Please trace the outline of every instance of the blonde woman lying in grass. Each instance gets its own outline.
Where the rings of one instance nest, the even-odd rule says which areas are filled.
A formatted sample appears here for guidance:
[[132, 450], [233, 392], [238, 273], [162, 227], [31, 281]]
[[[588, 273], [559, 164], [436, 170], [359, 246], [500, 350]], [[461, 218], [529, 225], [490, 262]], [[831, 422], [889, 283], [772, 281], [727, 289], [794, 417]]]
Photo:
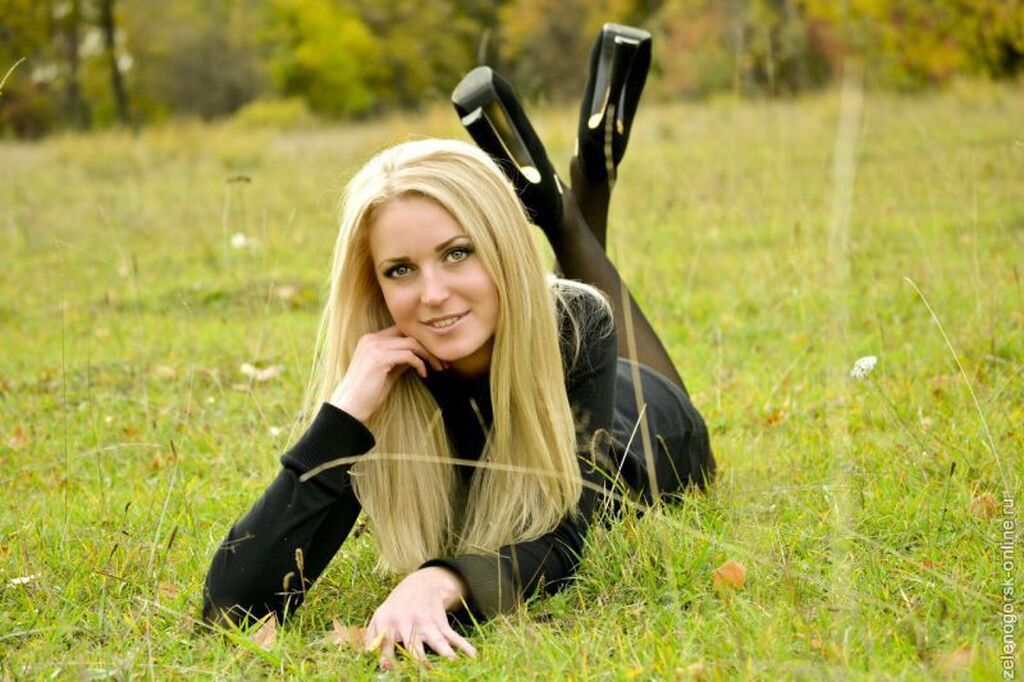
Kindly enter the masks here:
[[[579, 565], [588, 525], [604, 511], [618, 512], [624, 496], [646, 502], [708, 482], [715, 468], [706, 429], [668, 355], [635, 302], [623, 311], [623, 286], [602, 245], [611, 183], [589, 177], [573, 158], [573, 188], [558, 187], [556, 216], [538, 221], [554, 250], [561, 276], [547, 274], [516, 189], [491, 157], [469, 144], [449, 140], [423, 140], [392, 146], [369, 161], [347, 185], [318, 346], [316, 370], [307, 395], [307, 431], [281, 459], [282, 470], [253, 508], [234, 525], [213, 558], [204, 593], [204, 618], [240, 622], [274, 613], [281, 621], [298, 608], [364, 510], [384, 566], [405, 576], [373, 614], [366, 631], [366, 645], [379, 647], [382, 666], [389, 667], [397, 645], [417, 659], [430, 650], [445, 657], [476, 653], [462, 626], [510, 611], [538, 591], [551, 593], [569, 584]], [[636, 342], [631, 360], [626, 346], [627, 318]]]

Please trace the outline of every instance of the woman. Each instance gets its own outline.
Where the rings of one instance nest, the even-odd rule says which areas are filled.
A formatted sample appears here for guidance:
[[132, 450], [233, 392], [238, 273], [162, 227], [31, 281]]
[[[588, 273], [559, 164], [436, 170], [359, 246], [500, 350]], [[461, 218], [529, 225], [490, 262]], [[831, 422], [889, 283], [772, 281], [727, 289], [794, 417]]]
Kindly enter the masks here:
[[[490, 157], [464, 142], [424, 140], [392, 146], [367, 163], [347, 185], [314, 376], [307, 394], [308, 430], [282, 458], [282, 471], [249, 513], [236, 523], [214, 557], [204, 593], [204, 617], [210, 621], [290, 614], [332, 558], [364, 509], [385, 566], [406, 575], [375, 612], [366, 631], [366, 644], [380, 649], [382, 666], [389, 667], [396, 644], [418, 659], [428, 647], [442, 656], [475, 655], [474, 647], [451, 625], [507, 612], [538, 591], [552, 592], [564, 586], [577, 570], [586, 530], [608, 491], [618, 488], [647, 500], [705, 482], [715, 470], [706, 430], [667, 354], [634, 302], [621, 314], [621, 282], [586, 220], [602, 225], [609, 193], [608, 178], [590, 180], [574, 159], [573, 189], [561, 192], [562, 215], [544, 227], [566, 280], [544, 275], [541, 258], [513, 186]], [[629, 361], [622, 314], [630, 315], [636, 363]], [[631, 437], [640, 416], [634, 386], [646, 402], [639, 436]]]

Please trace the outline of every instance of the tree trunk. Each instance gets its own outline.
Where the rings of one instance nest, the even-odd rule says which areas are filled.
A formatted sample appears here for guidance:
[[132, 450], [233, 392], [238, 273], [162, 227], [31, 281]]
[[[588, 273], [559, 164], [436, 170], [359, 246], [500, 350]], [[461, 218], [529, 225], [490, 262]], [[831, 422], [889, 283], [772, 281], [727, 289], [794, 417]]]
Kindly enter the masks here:
[[115, 102], [118, 120], [121, 124], [126, 125], [130, 124], [130, 118], [127, 93], [117, 59], [115, 41], [116, 26], [115, 22], [114, 9], [115, 0], [100, 0], [99, 4], [100, 12], [100, 22], [110, 69], [111, 87]]
[[90, 111], [82, 96], [79, 81], [79, 28], [81, 21], [81, 0], [72, 0], [70, 4], [70, 12], [64, 20], [65, 24], [65, 47], [68, 66], [68, 74], [66, 82], [65, 97], [66, 114], [74, 126], [80, 129], [87, 129], [90, 125]]

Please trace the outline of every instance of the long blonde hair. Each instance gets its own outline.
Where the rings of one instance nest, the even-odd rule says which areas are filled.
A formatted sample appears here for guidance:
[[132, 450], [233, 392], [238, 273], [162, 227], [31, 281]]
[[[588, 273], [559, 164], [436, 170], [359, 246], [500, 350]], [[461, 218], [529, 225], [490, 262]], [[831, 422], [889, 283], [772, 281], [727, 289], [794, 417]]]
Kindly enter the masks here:
[[366, 513], [385, 565], [398, 573], [412, 570], [428, 559], [466, 553], [490, 553], [505, 544], [533, 539], [553, 529], [567, 514], [576, 513], [582, 489], [575, 429], [565, 388], [555, 301], [569, 311], [576, 358], [579, 354], [581, 321], [573, 319], [567, 297], [588, 294], [609, 305], [595, 288], [545, 275], [541, 256], [513, 187], [490, 158], [472, 145], [453, 140], [422, 140], [398, 144], [376, 155], [350, 180], [344, 192], [327, 302], [322, 316], [313, 371], [304, 408], [307, 425], [343, 377], [361, 336], [394, 325], [374, 275], [369, 248], [368, 232], [379, 209], [400, 197], [423, 196], [445, 208], [465, 231], [499, 292], [499, 308], [489, 376], [494, 419], [468, 492], [462, 490], [437, 402], [413, 371], [404, 373], [395, 383], [383, 405], [366, 422], [377, 443], [350, 471], [354, 489]]

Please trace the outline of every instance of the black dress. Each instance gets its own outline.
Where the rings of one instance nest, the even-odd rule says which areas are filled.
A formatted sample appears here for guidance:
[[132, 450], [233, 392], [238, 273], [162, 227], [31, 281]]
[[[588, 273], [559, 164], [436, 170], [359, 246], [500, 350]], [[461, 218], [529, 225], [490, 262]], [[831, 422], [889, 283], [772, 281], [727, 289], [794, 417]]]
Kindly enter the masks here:
[[[566, 373], [566, 389], [577, 426], [580, 464], [584, 480], [598, 489], [585, 485], [578, 515], [566, 517], [554, 530], [536, 539], [502, 547], [494, 554], [434, 558], [421, 566], [442, 565], [458, 573], [469, 587], [467, 600], [473, 619], [482, 620], [510, 610], [539, 589], [551, 594], [569, 583], [577, 570], [588, 525], [602, 508], [616, 513], [620, 506], [597, 490], [610, 490], [614, 481], [622, 481], [642, 499], [681, 491], [691, 485], [703, 486], [713, 475], [715, 466], [704, 421], [681, 389], [644, 364], [636, 365], [643, 391], [650, 457], [644, 453], [644, 440], [636, 426], [639, 411], [633, 389], [633, 364], [616, 356], [616, 338], [609, 313], [580, 297], [569, 300], [579, 318], [587, 320], [579, 356]], [[332, 467], [301, 483], [301, 475], [328, 461], [367, 453], [375, 444], [374, 436], [360, 421], [329, 403], [323, 404], [310, 428], [281, 459], [282, 469], [253, 508], [233, 526], [214, 556], [204, 589], [203, 615], [206, 620], [260, 618], [273, 610], [281, 621], [301, 604], [305, 593], [330, 562], [352, 528], [362, 508], [349, 481], [349, 466]], [[424, 382], [438, 403], [457, 458], [478, 460], [493, 417], [488, 376], [465, 380], [449, 372], [434, 373], [429, 367]], [[462, 481], [467, 484], [475, 468], [459, 466]], [[563, 355], [568, 362], [570, 350], [563, 346]], [[455, 614], [456, 620], [468, 621], [464, 614]], [[646, 462], [654, 462], [653, 477]], [[567, 317], [559, 318], [564, 331]]]

